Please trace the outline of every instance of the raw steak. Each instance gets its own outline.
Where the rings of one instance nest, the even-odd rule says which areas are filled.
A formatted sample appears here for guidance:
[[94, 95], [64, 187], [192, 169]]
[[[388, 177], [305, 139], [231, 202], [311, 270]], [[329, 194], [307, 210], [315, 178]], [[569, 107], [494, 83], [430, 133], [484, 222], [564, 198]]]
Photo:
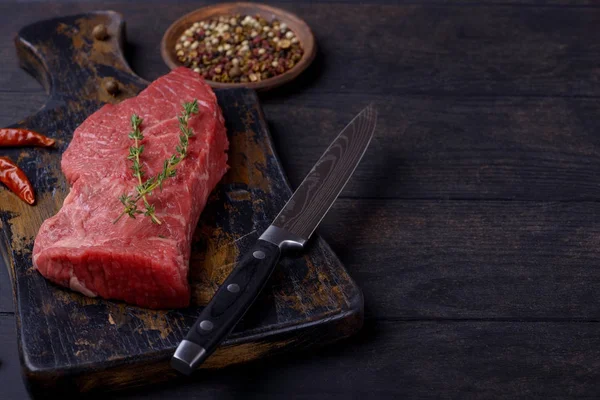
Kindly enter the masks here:
[[[60, 211], [43, 223], [36, 238], [33, 251], [33, 264], [41, 274], [52, 281], [87, 295], [121, 300], [144, 307], [155, 308], [185, 307], [189, 304], [190, 292], [187, 279], [192, 235], [210, 193], [227, 170], [227, 154], [228, 144], [223, 117], [214, 93], [198, 74], [182, 67], [158, 79], [136, 97], [124, 101], [117, 105], [106, 105], [92, 115], [77, 128], [62, 160], [62, 169], [71, 188]], [[127, 135], [131, 131], [130, 118], [134, 113], [143, 118], [142, 128], [144, 149], [141, 159], [146, 176], [156, 175], [162, 168], [163, 161], [174, 153], [180, 134], [177, 116], [182, 112], [182, 103], [198, 99], [199, 111], [189, 121], [196, 135], [190, 139], [188, 156], [177, 167], [176, 177], [167, 179], [162, 190], [156, 190], [148, 199], [156, 208], [156, 215], [163, 224], [153, 224], [148, 217], [139, 216], [135, 219], [125, 216], [113, 223], [124, 208], [117, 197], [125, 193], [133, 194], [137, 180], [132, 176], [131, 163], [127, 158], [132, 141]]]

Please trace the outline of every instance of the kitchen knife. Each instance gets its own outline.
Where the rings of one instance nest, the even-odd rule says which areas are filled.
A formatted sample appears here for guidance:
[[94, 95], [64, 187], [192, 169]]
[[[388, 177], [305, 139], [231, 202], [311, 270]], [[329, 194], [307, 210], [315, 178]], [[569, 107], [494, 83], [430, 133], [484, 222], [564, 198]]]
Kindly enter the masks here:
[[308, 174], [272, 223], [260, 237], [250, 251], [244, 255], [204, 309], [184, 340], [179, 344], [171, 361], [171, 366], [182, 373], [189, 375], [208, 357], [212, 354], [219, 344], [229, 334], [257, 297], [273, 271], [280, 257], [287, 253], [301, 251], [306, 243], [342, 190], [366, 151], [374, 132], [377, 116], [376, 111], [371, 104], [358, 114], [342, 131], [330, 145]]

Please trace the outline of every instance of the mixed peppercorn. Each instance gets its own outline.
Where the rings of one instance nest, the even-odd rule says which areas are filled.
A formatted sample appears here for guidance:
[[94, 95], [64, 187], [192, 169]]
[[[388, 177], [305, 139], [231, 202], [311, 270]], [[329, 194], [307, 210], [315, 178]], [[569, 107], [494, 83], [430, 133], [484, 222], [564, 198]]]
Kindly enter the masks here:
[[175, 49], [179, 62], [201, 74], [205, 79], [217, 82], [230, 82], [237, 83], [256, 82], [282, 74], [295, 66], [303, 56], [303, 49], [294, 32], [290, 30], [286, 24], [276, 20], [268, 21], [260, 16], [235, 15], [217, 17], [204, 21], [196, 22], [186, 30], [176, 43]]

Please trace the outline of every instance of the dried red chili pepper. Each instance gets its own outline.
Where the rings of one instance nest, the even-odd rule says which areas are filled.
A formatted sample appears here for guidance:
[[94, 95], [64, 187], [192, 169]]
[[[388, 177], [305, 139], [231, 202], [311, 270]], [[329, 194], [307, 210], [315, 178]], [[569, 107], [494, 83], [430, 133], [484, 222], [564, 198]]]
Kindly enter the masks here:
[[15, 164], [9, 159], [5, 157], [0, 157], [0, 182], [4, 183], [11, 191], [18, 195], [21, 199], [30, 204], [34, 204], [35, 200], [32, 186], [24, 172]]
[[54, 146], [55, 140], [33, 131], [24, 129], [10, 128], [0, 129], [0, 147], [29, 146], [34, 146], [49, 147]]

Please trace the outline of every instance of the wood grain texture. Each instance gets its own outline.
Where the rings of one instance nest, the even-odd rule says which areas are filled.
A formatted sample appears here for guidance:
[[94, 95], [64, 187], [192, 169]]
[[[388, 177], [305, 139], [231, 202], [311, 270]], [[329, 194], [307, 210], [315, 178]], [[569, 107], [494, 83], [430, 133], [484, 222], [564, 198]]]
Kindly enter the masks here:
[[[305, 18], [310, 26], [321, 27], [316, 33], [322, 60], [301, 85], [309, 92], [325, 93], [329, 92], [394, 94], [471, 95], [495, 94], [502, 95], [598, 95], [598, 71], [595, 65], [599, 34], [594, 28], [597, 21], [596, 10], [571, 8], [457, 7], [413, 4], [397, 5], [380, 5], [368, 4], [336, 6], [299, 4], [292, 9]], [[335, 33], [342, 26], [353, 26], [352, 31], [341, 35]], [[362, 68], [348, 68], [359, 64]], [[363, 23], [370, 20], [377, 23]]]
[[[600, 167], [600, 138], [596, 124], [600, 109], [600, 100], [590, 98], [454, 97], [351, 95], [330, 94], [326, 96], [309, 95], [278, 101], [278, 97], [266, 97], [265, 115], [283, 167], [293, 187], [298, 186], [325, 149], [351, 118], [371, 101], [379, 111], [378, 128], [363, 160], [342, 193], [344, 197], [358, 198], [367, 197], [417, 199], [461, 199], [549, 201], [594, 201], [600, 199], [600, 175], [594, 172]], [[0, 113], [0, 121], [10, 122], [9, 112], [18, 115], [21, 110], [35, 110], [45, 96], [0, 95], [0, 108], [7, 110], [6, 114]]]
[[[330, 347], [297, 355], [293, 359], [280, 357], [257, 361], [248, 366], [231, 367], [224, 370], [204, 371], [201, 381], [195, 383], [181, 380], [165, 385], [158, 385], [110, 394], [110, 399], [162, 399], [181, 398], [193, 400], [253, 398], [270, 399], [289, 398], [292, 392], [294, 399], [316, 399], [362, 398], [371, 399], [413, 398], [437, 399], [442, 398], [504, 398], [517, 399], [548, 398], [589, 398], [600, 391], [598, 367], [600, 354], [597, 345], [598, 323], [546, 322], [517, 323], [506, 321], [411, 321], [405, 322], [368, 320], [364, 328], [357, 336]], [[0, 357], [17, 352], [9, 346], [16, 340], [12, 329], [12, 318], [0, 318]], [[21, 400], [26, 394], [23, 388], [12, 387], [3, 393], [6, 400]], [[0, 365], [0, 371], [10, 373], [14, 380], [20, 379], [10, 358], [9, 363]]]
[[[105, 102], [116, 102], [136, 94], [146, 83], [133, 74], [120, 53], [123, 24], [120, 15], [113, 12], [98, 12], [36, 23], [23, 29], [16, 40], [21, 65], [37, 77], [49, 93], [49, 100], [41, 111], [18, 124], [45, 133], [58, 140], [58, 151], [9, 149], [4, 151], [22, 165], [37, 191], [38, 206], [26, 206], [5, 189], [0, 191], [3, 245], [14, 280], [17, 322], [25, 374], [35, 394], [52, 390], [85, 392], [97, 389], [117, 389], [174, 378], [177, 373], [167, 365], [175, 347], [192, 326], [199, 312], [234, 266], [237, 258], [244, 253], [270, 223], [291, 193], [272, 147], [263, 114], [254, 91], [240, 89], [218, 92], [217, 96], [225, 118], [230, 141], [229, 162], [231, 169], [211, 196], [202, 216], [193, 240], [189, 274], [192, 291], [192, 306], [183, 310], [154, 311], [100, 299], [92, 299], [52, 285], [31, 267], [31, 250], [36, 232], [43, 219], [57, 212], [69, 189], [59, 169], [60, 154], [67, 146], [73, 130], [87, 116]], [[204, 368], [218, 368], [293, 349], [306, 348], [311, 342], [320, 345], [350, 335], [362, 324], [362, 295], [322, 238], [315, 238], [303, 257], [282, 260], [262, 295], [220, 348], [203, 364]], [[92, 40], [91, 30], [100, 22], [108, 27], [109, 41], [101, 42]], [[116, 79], [121, 90], [117, 97], [111, 97], [103, 87], [108, 78]]]
[[[600, 206], [595, 202], [511, 202], [432, 201], [379, 199], [338, 199], [319, 229], [352, 275], [361, 284], [365, 297], [366, 317], [381, 319], [498, 319], [594, 321], [600, 319], [600, 274], [597, 268], [597, 248], [600, 242]], [[3, 311], [10, 311], [12, 299], [7, 293]], [[0, 290], [9, 286], [0, 280]]]
[[[600, 113], [600, 100], [590, 98], [454, 97], [350, 95], [331, 94], [326, 96], [309, 95], [277, 101], [277, 97], [266, 97], [265, 115], [283, 167], [289, 177], [292, 187], [297, 187], [325, 149], [347, 122], [367, 104], [372, 101], [379, 113], [378, 128], [363, 160], [342, 193], [344, 197], [374, 197], [416, 199], [456, 199], [558, 201], [594, 201], [600, 199], [600, 175], [594, 172], [600, 167], [600, 137], [597, 133], [597, 117]], [[24, 96], [0, 95], [0, 107], [8, 111], [0, 115], [0, 121], [10, 122], [9, 112], [18, 115], [20, 110], [35, 109], [45, 96]]]
[[[244, 398], [250, 393], [257, 398], [281, 398], [284, 393], [300, 399], [338, 399], [342, 397], [376, 399], [420, 398], [503, 398], [512, 399], [553, 398], [581, 398], [600, 392], [598, 373], [597, 323], [578, 324], [576, 329], [572, 323], [524, 323], [472, 321], [426, 321], [404, 322], [381, 321], [367, 324], [361, 334], [343, 344], [279, 364], [258, 363], [254, 370], [232, 370], [229, 376], [217, 374], [207, 376], [208, 387], [190, 386], [172, 386], [161, 392], [145, 391], [133, 394], [131, 398], [170, 396], [194, 399], [209, 398]], [[228, 381], [233, 374], [236, 378], [234, 383]], [[315, 365], [319, 365], [319, 373], [315, 375]]]
[[[595, 122], [598, 109], [596, 83], [596, 29], [584, 22], [598, 19], [598, 8], [520, 7], [478, 6], [474, 8], [405, 4], [395, 7], [362, 6], [342, 3], [333, 8], [326, 5], [286, 5], [304, 18], [318, 19], [311, 25], [326, 47], [313, 68], [287, 89], [263, 97], [267, 118], [272, 123], [274, 139], [293, 187], [299, 183], [319, 154], [350, 117], [370, 101], [374, 101], [380, 111], [380, 130], [363, 163], [343, 195], [355, 197], [372, 196], [368, 183], [376, 185], [377, 196], [424, 199], [431, 198], [452, 199], [593, 200], [599, 198], [597, 176], [590, 172], [597, 161], [595, 149], [598, 145]], [[132, 17], [127, 21], [134, 40], [128, 48], [134, 70], [151, 80], [168, 71], [155, 50], [163, 27], [198, 4], [190, 3], [169, 7], [159, 14], [135, 4], [109, 3]], [[397, 62], [398, 49], [369, 52], [373, 62], [363, 59], [361, 37], [338, 30], [321, 20], [339, 20], [353, 27], [350, 15], [353, 11], [374, 21], [384, 21], [381, 30], [401, 39], [393, 47], [417, 42], [423, 65], [413, 65], [409, 74], [401, 67], [381, 68]], [[479, 35], [464, 40], [473, 54], [461, 65], [456, 65], [463, 48], [455, 43], [445, 55], [427, 48], [434, 45], [440, 48], [457, 37], [431, 34], [430, 15], [446, 16], [442, 24], [451, 32], [476, 24]], [[395, 90], [394, 85], [433, 85], [435, 75], [428, 70], [442, 57], [440, 73], [466, 82], [442, 93], [419, 88]], [[0, 51], [8, 60], [15, 57], [10, 33], [27, 20], [27, 14], [14, 12], [16, 18], [0, 28]], [[36, 83], [15, 68], [0, 66], [1, 87], [21, 87], [25, 90], [36, 90]], [[86, 2], [76, 5], [38, 5], [45, 13], [69, 13], [70, 7], [90, 9], [98, 3]], [[6, 124], [26, 115], [19, 112], [23, 100], [11, 100], [15, 95], [0, 96], [16, 118], [3, 117]], [[488, 86], [475, 88], [486, 70], [501, 69], [504, 64], [508, 72], [501, 76], [485, 76]], [[392, 24], [394, 14], [412, 9], [411, 19], [402, 24]], [[531, 66], [543, 58], [554, 60], [545, 73], [534, 70]], [[31, 92], [26, 92], [25, 97], [40, 104]], [[348, 76], [346, 65], [354, 65], [350, 72], [359, 76]], [[367, 23], [365, 30], [380, 29]], [[555, 54], [560, 46], [564, 47], [563, 55]], [[537, 86], [535, 93], [522, 91]], [[552, 30], [545, 21], [556, 22]], [[515, 24], [516, 29], [499, 29]], [[515, 45], [524, 49], [513, 52]], [[582, 94], [579, 85], [589, 92]], [[351, 90], [348, 85], [361, 85]]]
[[434, 319], [562, 320], [598, 321], [600, 317], [600, 272], [597, 267], [600, 242], [600, 205], [596, 202], [417, 201], [378, 199], [339, 199], [323, 222], [321, 232], [362, 287], [365, 294], [365, 313], [368, 318], [409, 320]]
[[600, 103], [597, 99], [461, 97], [331, 95], [324, 98], [313, 95], [269, 105], [266, 113], [284, 167], [288, 172], [292, 185], [298, 185], [317, 159], [319, 154], [362, 106], [372, 101], [379, 112], [378, 128], [365, 157], [341, 195], [354, 198], [365, 197], [419, 199], [464, 199], [556, 201], [600, 200], [600, 177], [596, 172], [600, 167], [600, 137], [597, 133], [597, 116], [600, 112]]
[[[600, 42], [600, 33], [595, 29], [600, 11], [599, 7], [517, 7], [480, 3], [474, 7], [437, 4], [356, 4], [350, 3], [320, 4], [296, 2], [287, 2], [280, 5], [305, 20], [315, 33], [319, 47], [316, 60], [299, 79], [276, 94], [284, 97], [302, 93], [419, 94], [444, 95], [513, 95], [600, 96], [600, 83], [596, 59]], [[10, 38], [22, 26], [38, 19], [100, 9], [113, 9], [127, 16], [131, 36], [138, 38], [130, 47], [132, 67], [140, 76], [152, 80], [169, 71], [156, 48], [163, 33], [173, 21], [201, 5], [195, 0], [166, 5], [160, 0], [147, 0], [142, 8], [137, 2], [89, 1], [74, 3], [36, 3], [36, 14], [29, 13], [29, 4], [1, 5], [15, 17], [3, 29], [7, 36], [0, 40], [0, 55], [9, 60], [14, 53]], [[20, 77], [24, 89], [35, 89], [36, 85], [12, 69], [0, 76], [0, 87], [12, 86], [11, 81]], [[353, 28], [340, 29], [341, 25]]]

